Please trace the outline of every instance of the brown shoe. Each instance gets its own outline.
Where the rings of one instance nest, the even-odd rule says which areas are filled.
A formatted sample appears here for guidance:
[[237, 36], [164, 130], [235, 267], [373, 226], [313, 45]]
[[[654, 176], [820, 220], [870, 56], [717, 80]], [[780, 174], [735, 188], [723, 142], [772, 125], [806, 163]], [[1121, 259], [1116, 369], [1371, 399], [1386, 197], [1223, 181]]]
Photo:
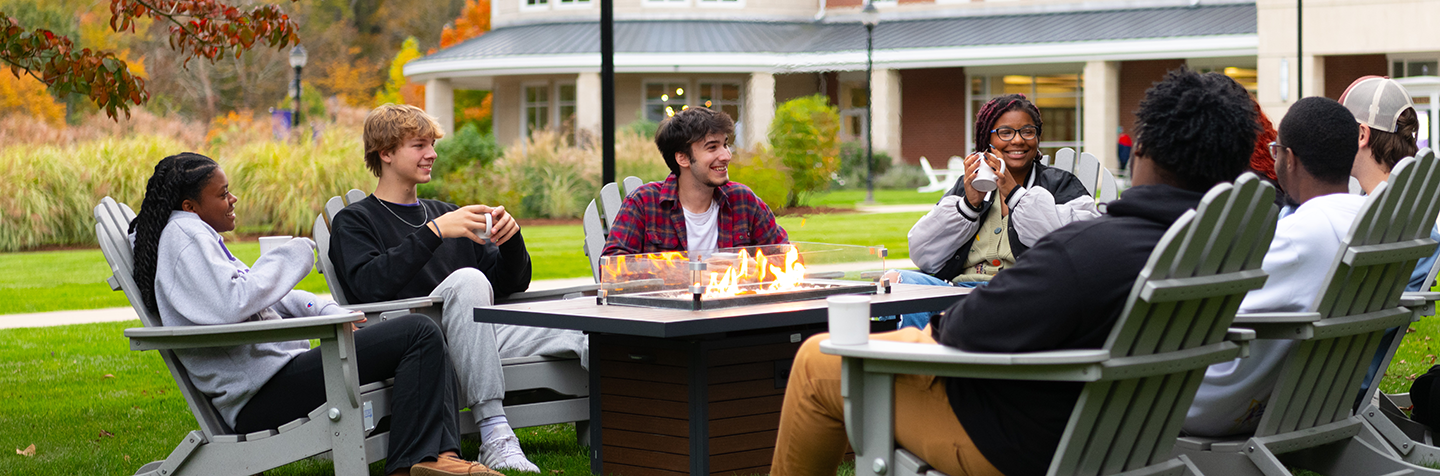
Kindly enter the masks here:
[[500, 473], [492, 470], [482, 464], [447, 455], [441, 457], [436, 461], [418, 463], [410, 468], [411, 476], [505, 476]]

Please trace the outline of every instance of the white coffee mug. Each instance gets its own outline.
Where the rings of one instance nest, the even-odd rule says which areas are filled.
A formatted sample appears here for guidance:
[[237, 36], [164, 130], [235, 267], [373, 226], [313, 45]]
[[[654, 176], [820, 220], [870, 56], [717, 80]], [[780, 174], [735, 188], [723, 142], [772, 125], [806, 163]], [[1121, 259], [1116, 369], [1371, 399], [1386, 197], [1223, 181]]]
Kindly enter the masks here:
[[838, 345], [857, 345], [867, 343], [870, 329], [870, 307], [871, 295], [837, 295], [826, 298], [829, 308], [828, 321], [831, 343]]
[[[980, 159], [976, 176], [972, 181], [972, 185], [978, 192], [987, 193], [993, 191], [998, 187], [997, 182], [998, 177], [985, 160], [985, 156], [982, 152]], [[1001, 173], [1004, 173], [1005, 164], [1001, 159]]]
[[283, 236], [270, 236], [260, 237], [259, 241], [261, 253], [263, 255], [283, 245], [293, 239], [293, 236], [285, 235]]
[[484, 230], [476, 230], [475, 233], [480, 240], [485, 241], [490, 240], [493, 223], [492, 222], [492, 214], [488, 213], [484, 213], [486, 224]]

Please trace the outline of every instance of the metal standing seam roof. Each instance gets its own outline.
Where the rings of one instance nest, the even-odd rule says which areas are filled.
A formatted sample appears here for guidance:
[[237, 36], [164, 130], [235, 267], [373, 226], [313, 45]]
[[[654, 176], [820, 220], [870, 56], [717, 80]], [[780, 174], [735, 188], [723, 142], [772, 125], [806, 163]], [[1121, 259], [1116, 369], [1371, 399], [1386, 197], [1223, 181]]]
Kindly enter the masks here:
[[[875, 49], [899, 49], [1007, 45], [1255, 34], [1257, 30], [1255, 4], [1231, 4], [1227, 5], [938, 18], [888, 21], [875, 27]], [[618, 21], [614, 24], [617, 53], [825, 53], [865, 49], [865, 29], [857, 23], [658, 20], [654, 21]], [[506, 56], [599, 54], [599, 22], [568, 22], [504, 27], [415, 61], [411, 64]]]

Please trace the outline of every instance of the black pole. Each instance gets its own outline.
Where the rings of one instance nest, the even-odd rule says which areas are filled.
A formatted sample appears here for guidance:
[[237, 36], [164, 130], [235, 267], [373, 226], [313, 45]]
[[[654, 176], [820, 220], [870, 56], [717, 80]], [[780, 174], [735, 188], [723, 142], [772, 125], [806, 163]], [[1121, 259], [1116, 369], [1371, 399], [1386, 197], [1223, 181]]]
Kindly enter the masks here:
[[866, 130], [866, 182], [867, 190], [865, 203], [874, 204], [873, 191], [873, 118], [872, 112], [873, 96], [873, 31], [874, 25], [866, 24], [867, 34], [867, 83]]
[[1297, 100], [1304, 97], [1303, 94], [1303, 36], [1302, 31], [1303, 23], [1302, 8], [1303, 0], [1297, 0], [1297, 87], [1296, 96]]
[[600, 27], [601, 41], [602, 121], [602, 184], [612, 183], [616, 181], [615, 172], [615, 94], [614, 71], [613, 0], [601, 0], [601, 23]]
[[292, 121], [293, 127], [297, 128], [300, 126], [301, 110], [301, 74], [303, 66], [295, 66], [294, 85], [295, 92], [294, 103], [294, 110], [292, 116]]

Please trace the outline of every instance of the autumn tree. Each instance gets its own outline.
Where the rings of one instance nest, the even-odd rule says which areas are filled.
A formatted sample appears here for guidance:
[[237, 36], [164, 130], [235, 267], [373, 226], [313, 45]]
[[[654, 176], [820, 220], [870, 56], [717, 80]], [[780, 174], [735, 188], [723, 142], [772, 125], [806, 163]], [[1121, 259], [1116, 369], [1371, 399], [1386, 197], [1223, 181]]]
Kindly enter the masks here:
[[481, 36], [491, 28], [490, 20], [491, 4], [490, 0], [466, 0], [459, 17], [454, 20], [453, 25], [448, 25], [441, 31], [440, 48], [448, 48], [469, 39]]
[[408, 62], [422, 56], [419, 50], [418, 41], [412, 37], [406, 39], [400, 50], [390, 63], [388, 78], [383, 88], [375, 94], [375, 105], [389, 103], [418, 105], [423, 106], [424, 100], [424, 85], [409, 83], [403, 73], [403, 66]]
[[[279, 49], [298, 41], [297, 26], [277, 5], [258, 5], [245, 10], [214, 0], [110, 0], [110, 28], [116, 32], [135, 33], [136, 26], [147, 21], [157, 21], [168, 25], [167, 42], [187, 66], [192, 58], [200, 58], [211, 63], [226, 57], [238, 58], [257, 44]], [[130, 105], [141, 105], [150, 98], [145, 79], [135, 73], [125, 59], [114, 51], [78, 47], [68, 36], [41, 28], [29, 29], [17, 19], [0, 12], [0, 67], [7, 67], [13, 76], [28, 75], [38, 80], [59, 97], [75, 93], [85, 96], [114, 119], [120, 111], [129, 114]]]

